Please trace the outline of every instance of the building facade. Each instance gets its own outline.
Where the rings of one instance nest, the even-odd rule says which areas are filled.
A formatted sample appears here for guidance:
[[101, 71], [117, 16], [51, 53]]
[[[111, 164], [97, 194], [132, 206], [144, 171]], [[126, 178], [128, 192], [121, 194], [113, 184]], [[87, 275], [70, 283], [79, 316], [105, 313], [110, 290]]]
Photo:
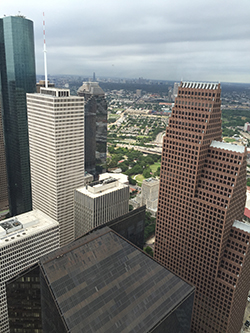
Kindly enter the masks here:
[[85, 185], [84, 156], [84, 97], [70, 96], [69, 90], [65, 89], [45, 88], [41, 88], [40, 94], [27, 94], [27, 103], [29, 130], [31, 169], [33, 207], [42, 211], [52, 218], [59, 222], [60, 228], [60, 246], [74, 240], [74, 190], [79, 187]]
[[146, 205], [146, 207], [147, 211], [151, 212], [155, 217], [156, 215], [158, 202], [159, 184], [159, 180], [154, 178], [150, 178], [146, 179], [142, 182], [140, 200], [140, 204], [142, 205]]
[[122, 183], [118, 180], [114, 178], [106, 178], [106, 179], [90, 183], [84, 187], [78, 188], [75, 192], [74, 202], [75, 208], [74, 216], [75, 220], [75, 236], [76, 238], [82, 235], [98, 226], [125, 214], [129, 212], [129, 186]]
[[105, 171], [106, 158], [107, 142], [107, 104], [104, 91], [102, 90], [97, 82], [84, 82], [82, 86], [78, 90], [78, 96], [85, 97], [85, 167], [86, 171], [94, 175], [97, 175]]
[[6, 282], [16, 276], [21, 272], [37, 262], [40, 257], [58, 248], [59, 248], [59, 226], [57, 222], [38, 210], [34, 210], [0, 222], [0, 304], [0, 323], [1, 333], [9, 332], [9, 323], [6, 293]]
[[11, 215], [16, 215], [32, 210], [30, 174], [29, 145], [28, 136], [27, 111], [26, 104], [26, 93], [31, 93], [36, 91], [36, 81], [35, 64], [34, 45], [33, 22], [21, 16], [11, 16], [0, 19], [0, 82], [0, 101], [2, 110], [3, 122], [3, 128], [5, 143], [6, 165], [8, 181], [9, 199], [9, 206]]
[[250, 124], [248, 122], [244, 124], [244, 131], [249, 132], [250, 130]]
[[2, 116], [1, 107], [1, 102], [0, 104], [0, 164], [1, 168], [0, 175], [0, 219], [5, 216], [5, 211], [8, 210], [9, 206], [8, 201], [8, 185], [7, 180], [6, 163], [5, 146], [3, 128]]
[[196, 292], [191, 332], [216, 333], [231, 333], [240, 332], [250, 283], [248, 277], [250, 266], [249, 242], [250, 238], [250, 227], [239, 221], [243, 219], [246, 196], [246, 148], [221, 142], [221, 135], [220, 84], [186, 82], [182, 82], [178, 89], [178, 93], [164, 140], [163, 146], [155, 245], [155, 259], [196, 287]]
[[[22, 318], [21, 314], [25, 313], [31, 319], [27, 322], [34, 325], [35, 330], [24, 330], [28, 333], [41, 332], [41, 326], [44, 332], [54, 333], [75, 332], [118, 333], [122, 332], [147, 333], [171, 333], [176, 332], [189, 333], [194, 295], [194, 287], [187, 283], [155, 261], [144, 252], [107, 227], [101, 227], [87, 234], [64, 247], [50, 253], [41, 258], [38, 265], [39, 271], [34, 266], [28, 271], [22, 273], [18, 279], [8, 284], [8, 296], [13, 298], [12, 302], [8, 302], [11, 318], [15, 319], [19, 315], [19, 322], [25, 324], [26, 318]], [[26, 296], [24, 288], [30, 285], [27, 280], [32, 278], [41, 281], [31, 286], [32, 298]], [[40, 311], [42, 320], [41, 324], [26, 310], [32, 306], [38, 315]], [[19, 295], [13, 291], [17, 284], [19, 288]], [[13, 302], [20, 305], [18, 314]]]

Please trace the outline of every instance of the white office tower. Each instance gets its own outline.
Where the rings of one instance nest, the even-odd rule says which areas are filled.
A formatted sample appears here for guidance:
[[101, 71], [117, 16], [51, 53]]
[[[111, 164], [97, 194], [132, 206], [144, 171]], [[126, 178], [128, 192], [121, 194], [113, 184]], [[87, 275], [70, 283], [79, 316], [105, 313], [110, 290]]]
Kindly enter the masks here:
[[111, 220], [128, 213], [129, 209], [129, 186], [114, 178], [110, 177], [99, 181], [96, 181], [75, 190], [75, 237], [77, 238], [90, 230]]
[[9, 323], [6, 290], [6, 282], [20, 273], [20, 272], [34, 264], [38, 261], [40, 257], [58, 248], [59, 248], [59, 226], [57, 222], [38, 210], [35, 210], [13, 217], [0, 222], [0, 332], [2, 333], [9, 332]]
[[29, 133], [31, 176], [33, 208], [39, 209], [54, 219], [59, 222], [60, 234], [60, 247], [74, 240], [74, 190], [79, 187], [85, 185], [84, 178], [85, 174], [84, 169], [84, 97], [70, 96], [69, 89], [41, 88], [40, 93], [32, 94], [27, 94], [27, 106]]
[[139, 197], [140, 205], [146, 205], [146, 210], [150, 212], [155, 216], [156, 216], [158, 203], [159, 183], [159, 179], [151, 178], [147, 178], [149, 179], [145, 179], [142, 183], [141, 191], [141, 195]]

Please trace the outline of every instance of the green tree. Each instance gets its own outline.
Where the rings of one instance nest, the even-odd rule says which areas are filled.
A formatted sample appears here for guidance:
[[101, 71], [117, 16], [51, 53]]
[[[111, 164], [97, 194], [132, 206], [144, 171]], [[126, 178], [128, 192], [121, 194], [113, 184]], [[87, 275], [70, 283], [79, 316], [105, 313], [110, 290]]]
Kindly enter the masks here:
[[154, 176], [158, 177], [157, 176], [159, 177], [160, 175], [160, 168], [159, 166], [154, 174]]
[[151, 169], [148, 167], [147, 167], [143, 170], [143, 174], [144, 178], [150, 178], [151, 176]]
[[153, 251], [151, 247], [148, 246], [144, 248], [144, 251], [152, 257], [153, 257]]
[[131, 178], [131, 176], [128, 177], [129, 184], [134, 185], [136, 185], [136, 180]]

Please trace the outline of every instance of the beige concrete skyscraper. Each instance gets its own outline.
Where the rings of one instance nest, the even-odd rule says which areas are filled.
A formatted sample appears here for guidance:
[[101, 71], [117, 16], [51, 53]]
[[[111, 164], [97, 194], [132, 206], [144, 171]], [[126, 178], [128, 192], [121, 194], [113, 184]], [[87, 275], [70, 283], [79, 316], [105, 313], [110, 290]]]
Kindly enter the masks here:
[[112, 177], [108, 177], [102, 180], [89, 183], [87, 186], [76, 189], [74, 198], [75, 218], [75, 238], [79, 237], [94, 228], [129, 212], [129, 186]]
[[27, 102], [30, 148], [31, 173], [33, 208], [39, 209], [54, 219], [59, 222], [60, 232], [60, 243], [61, 247], [74, 239], [74, 215], [73, 210], [74, 194], [74, 190], [79, 187], [84, 185], [84, 97], [70, 96], [70, 91], [66, 89], [45, 88], [41, 88], [40, 94], [27, 94]]

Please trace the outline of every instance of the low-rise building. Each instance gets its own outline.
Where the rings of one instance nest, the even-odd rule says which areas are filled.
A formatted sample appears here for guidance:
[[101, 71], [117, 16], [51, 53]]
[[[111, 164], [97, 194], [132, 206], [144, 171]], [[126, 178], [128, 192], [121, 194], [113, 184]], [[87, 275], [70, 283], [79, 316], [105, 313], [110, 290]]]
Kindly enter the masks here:
[[95, 181], [83, 187], [76, 189], [74, 195], [74, 209], [75, 231], [75, 239], [94, 228], [129, 212], [129, 186], [114, 178], [109, 177], [98, 181]]
[[6, 282], [16, 276], [22, 271], [28, 267], [38, 262], [40, 257], [58, 248], [59, 248], [59, 224], [54, 220], [38, 210], [34, 210], [5, 220], [0, 223], [0, 329], [1, 333], [9, 332], [9, 321], [6, 294]]
[[145, 179], [142, 183], [140, 199], [140, 204], [142, 205], [146, 205], [146, 210], [151, 212], [154, 215], [156, 215], [158, 202], [159, 184], [159, 179], [151, 178], [147, 178], [149, 179]]

